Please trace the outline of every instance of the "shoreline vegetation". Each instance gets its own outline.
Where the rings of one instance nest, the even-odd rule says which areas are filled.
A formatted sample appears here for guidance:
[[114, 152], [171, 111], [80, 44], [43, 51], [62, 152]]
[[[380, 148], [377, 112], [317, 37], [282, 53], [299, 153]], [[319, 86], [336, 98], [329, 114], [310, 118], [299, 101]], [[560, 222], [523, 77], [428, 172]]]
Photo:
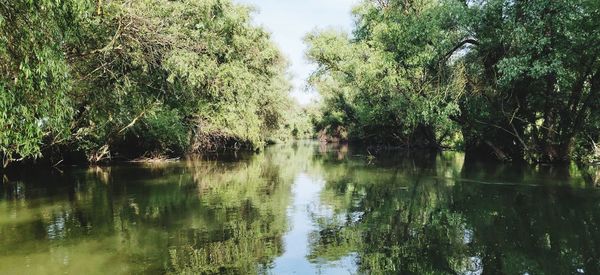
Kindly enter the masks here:
[[333, 30], [318, 30], [306, 36], [307, 56], [318, 65], [309, 81], [322, 95], [322, 117], [316, 122], [317, 130], [325, 132], [337, 139], [361, 140], [368, 144], [382, 144], [415, 148], [455, 148], [465, 151], [468, 156], [515, 162], [548, 163], [564, 163], [574, 160], [586, 163], [598, 162], [600, 156], [600, 64], [600, 2], [593, 0], [493, 0], [471, 1], [417, 0], [361, 1], [354, 11], [356, 25], [351, 35]]
[[271, 40], [268, 32], [251, 24], [251, 8], [235, 4], [231, 0], [140, 1], [118, 0], [112, 1], [66, 0], [16, 1], [0, 0], [0, 130], [0, 157], [5, 167], [12, 163], [26, 163], [36, 161], [72, 163], [101, 163], [114, 159], [132, 159], [148, 157], [174, 158], [190, 153], [212, 151], [223, 148], [257, 150], [268, 141], [304, 137], [311, 131], [304, 110], [288, 97], [291, 89], [287, 73], [287, 62]]
[[321, 102], [301, 107], [290, 96], [291, 87], [287, 62], [264, 29], [251, 24], [252, 8], [225, 0], [92, 0], [0, 0], [0, 157], [3, 168], [31, 164], [100, 164], [118, 160], [167, 161], [193, 154], [229, 150], [257, 150], [275, 142], [314, 138], [322, 142], [352, 142], [370, 146], [376, 151], [389, 149], [428, 150], [462, 150], [471, 158], [534, 163], [599, 163], [600, 151], [600, 2], [593, 0], [495, 0], [473, 1], [429, 0], [362, 0], [354, 9], [355, 27], [351, 34], [325, 29], [306, 35], [307, 57], [317, 65], [307, 84], [321, 94]]

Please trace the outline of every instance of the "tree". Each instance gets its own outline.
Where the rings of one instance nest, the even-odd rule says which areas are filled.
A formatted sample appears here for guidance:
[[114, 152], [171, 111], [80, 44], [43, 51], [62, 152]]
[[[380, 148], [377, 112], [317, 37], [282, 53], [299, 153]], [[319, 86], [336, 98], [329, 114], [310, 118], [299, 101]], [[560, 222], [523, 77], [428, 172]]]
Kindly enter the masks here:
[[69, 67], [62, 46], [74, 40], [77, 32], [79, 11], [87, 7], [86, 1], [17, 1], [1, 0], [0, 5], [0, 156], [5, 167], [11, 161], [40, 156], [44, 146], [54, 144], [68, 137], [70, 122], [73, 112], [71, 102], [68, 96], [72, 84]]
[[32, 160], [40, 157], [98, 162], [113, 158], [180, 156], [189, 152], [207, 151], [225, 147], [258, 149], [274, 136], [291, 135], [283, 129], [286, 122], [286, 112], [294, 104], [289, 98], [290, 84], [286, 73], [287, 63], [264, 30], [250, 24], [251, 8], [226, 1], [201, 0], [167, 1], [92, 1], [62, 0], [58, 1], [11, 1], [0, 8], [0, 57], [2, 72], [0, 76], [0, 154], [6, 163], [16, 160]]
[[597, 30], [600, 18], [595, 1], [485, 1], [469, 8], [472, 17], [470, 27], [480, 44], [467, 54], [466, 58], [471, 67], [469, 96], [462, 103], [463, 117], [462, 121], [467, 148], [482, 146], [492, 148], [498, 155], [515, 160], [528, 159], [549, 162], [569, 160], [573, 153], [576, 140], [588, 140], [588, 136], [597, 134], [590, 128], [597, 117], [599, 83], [598, 66], [600, 50]]
[[376, 143], [408, 144], [410, 140], [419, 140], [429, 147], [439, 145], [444, 138], [462, 136], [468, 155], [518, 161], [562, 162], [575, 157], [581, 158], [590, 151], [599, 137], [598, 119], [600, 99], [599, 29], [600, 15], [597, 1], [582, 0], [574, 1], [515, 1], [501, 0], [467, 1], [420, 0], [416, 1], [364, 1], [355, 11], [357, 22], [353, 39], [325, 32], [307, 37], [310, 47], [308, 54], [319, 66], [313, 77], [313, 83], [324, 96], [324, 124], [348, 127], [352, 137], [365, 140], [379, 133]]
[[458, 114], [458, 99], [463, 91], [461, 63], [454, 71], [441, 67], [439, 62], [444, 46], [449, 44], [458, 33], [442, 29], [446, 25], [454, 25], [457, 19], [451, 12], [455, 7], [451, 5], [444, 9], [439, 8], [440, 4], [435, 1], [416, 1], [408, 4], [398, 1], [388, 1], [384, 4], [365, 1], [355, 11], [357, 23], [353, 38], [330, 31], [323, 31], [309, 35], [306, 39], [309, 46], [308, 55], [318, 66], [310, 81], [323, 96], [325, 108], [322, 129], [328, 125], [336, 127], [341, 126], [349, 128], [351, 139], [365, 140], [369, 142], [414, 147], [439, 148], [448, 137], [453, 125], [449, 118]]

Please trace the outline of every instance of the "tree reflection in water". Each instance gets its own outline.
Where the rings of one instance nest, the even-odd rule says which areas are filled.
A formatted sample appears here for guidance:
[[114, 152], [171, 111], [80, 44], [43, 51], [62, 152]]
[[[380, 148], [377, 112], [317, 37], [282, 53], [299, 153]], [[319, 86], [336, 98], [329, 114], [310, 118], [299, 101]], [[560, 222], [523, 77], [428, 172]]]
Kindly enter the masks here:
[[584, 179], [575, 167], [558, 168], [472, 163], [465, 163], [462, 154], [448, 153], [436, 155], [382, 156], [377, 166], [366, 166], [364, 160], [350, 157], [340, 162], [338, 155], [325, 153], [319, 156], [318, 161], [323, 164], [328, 184], [321, 200], [335, 209], [334, 217], [316, 220], [321, 229], [313, 235], [311, 259], [323, 258], [334, 259], [352, 253], [358, 254], [358, 264], [363, 272], [377, 274], [392, 272], [406, 274], [550, 274], [599, 273], [600, 209], [598, 190], [586, 188]]
[[[377, 154], [374, 159], [366, 149], [351, 147], [320, 146], [313, 143], [300, 143], [293, 146], [285, 145], [271, 147], [263, 153], [213, 160], [191, 160], [177, 163], [153, 165], [125, 165], [84, 170], [68, 169], [63, 172], [29, 171], [8, 178], [19, 180], [3, 183], [0, 192], [0, 274], [79, 273], [102, 274], [163, 273], [213, 274], [265, 273], [300, 269], [309, 265], [320, 267], [312, 269], [325, 273], [343, 270], [355, 270], [360, 273], [443, 274], [572, 274], [577, 273], [600, 274], [600, 203], [600, 192], [594, 187], [597, 171], [592, 169], [579, 170], [576, 166], [560, 167], [486, 164], [468, 161], [460, 153], [426, 154]], [[314, 187], [310, 200], [298, 195], [298, 190]], [[305, 251], [293, 245], [299, 242], [308, 243]], [[347, 265], [340, 269], [324, 268], [330, 264]], [[307, 253], [299, 258], [286, 256], [298, 252]], [[311, 223], [299, 231], [298, 222]]]

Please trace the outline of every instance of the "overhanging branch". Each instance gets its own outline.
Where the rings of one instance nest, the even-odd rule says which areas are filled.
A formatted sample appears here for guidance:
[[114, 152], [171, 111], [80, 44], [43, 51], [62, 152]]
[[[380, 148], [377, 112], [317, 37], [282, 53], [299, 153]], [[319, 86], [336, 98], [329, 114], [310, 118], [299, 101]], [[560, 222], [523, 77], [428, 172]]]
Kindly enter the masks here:
[[444, 61], [444, 62], [451, 56], [459, 49], [463, 47], [464, 45], [469, 44], [475, 45], [478, 46], [480, 45], [480, 42], [474, 39], [470, 38], [462, 41], [458, 44], [452, 49], [446, 53], [442, 59], [441, 58], [440, 62]]

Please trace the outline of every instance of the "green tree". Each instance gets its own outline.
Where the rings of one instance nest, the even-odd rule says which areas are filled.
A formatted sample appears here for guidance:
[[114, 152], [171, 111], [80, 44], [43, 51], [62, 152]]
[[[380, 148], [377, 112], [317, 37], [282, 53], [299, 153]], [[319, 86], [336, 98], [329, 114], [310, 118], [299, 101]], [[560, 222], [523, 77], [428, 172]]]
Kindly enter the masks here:
[[444, 29], [446, 25], [453, 26], [459, 18], [453, 12], [457, 5], [448, 5], [443, 10], [436, 1], [414, 1], [409, 4], [399, 1], [380, 2], [365, 1], [355, 9], [357, 24], [353, 37], [330, 31], [323, 31], [308, 35], [306, 40], [309, 45], [308, 55], [318, 66], [310, 81], [323, 96], [324, 107], [321, 128], [342, 126], [348, 128], [351, 139], [366, 140], [370, 142], [410, 146], [440, 147], [453, 127], [449, 117], [458, 114], [458, 99], [464, 90], [462, 76], [461, 64], [457, 64], [457, 70], [447, 70], [441, 67], [439, 61], [444, 49], [453, 41], [458, 32]]
[[258, 149], [269, 139], [291, 137], [293, 129], [284, 128], [291, 120], [286, 112], [296, 107], [289, 97], [290, 87], [286, 62], [266, 31], [251, 24], [251, 8], [227, 0], [85, 1], [71, 0], [49, 1], [19, 1], [1, 1], [0, 20], [0, 153], [5, 165], [13, 160], [30, 160], [44, 156], [98, 162], [116, 157], [129, 159], [141, 156], [180, 156], [188, 152], [207, 151], [225, 147]]
[[528, 159], [551, 162], [568, 160], [572, 155], [576, 141], [585, 141], [589, 150], [589, 139], [597, 140], [598, 93], [600, 89], [598, 29], [600, 20], [597, 1], [486, 1], [468, 6], [470, 17], [468, 28], [476, 40], [476, 45], [465, 57], [469, 66], [469, 96], [464, 98], [462, 105], [463, 116], [461, 121], [468, 149], [493, 151], [498, 157], [516, 160]]
[[[93, 159], [98, 160], [115, 146], [117, 152], [143, 142], [135, 151], [177, 152], [188, 148], [189, 134], [193, 136], [191, 140], [193, 148], [200, 150], [228, 144], [212, 144], [217, 141], [246, 143], [253, 148], [261, 146], [269, 134], [279, 129], [287, 102], [289, 87], [285, 74], [285, 62], [265, 31], [250, 25], [250, 9], [224, 1], [113, 1], [105, 7], [102, 20], [89, 22], [90, 36], [84, 51], [93, 53], [82, 57], [76, 64], [82, 73], [78, 78], [81, 85], [73, 97], [78, 99], [80, 143]], [[151, 127], [166, 127], [175, 124], [182, 125], [170, 136], [155, 137], [144, 133], [161, 133], [168, 136], [170, 128], [155, 130]], [[147, 146], [157, 144], [153, 139], [164, 140], [161, 146]], [[103, 31], [106, 35], [98, 35], [97, 29]]]
[[306, 38], [309, 45], [308, 56], [318, 65], [311, 82], [323, 96], [323, 119], [317, 123], [320, 128], [348, 128], [350, 137], [375, 143], [408, 144], [419, 142], [428, 147], [462, 139], [468, 155], [518, 161], [525, 160], [548, 162], [567, 161], [573, 157], [582, 158], [595, 150], [600, 132], [598, 126], [600, 79], [598, 71], [600, 59], [599, 30], [600, 14], [597, 1], [584, 0], [570, 1], [547, 1], [543, 0], [521, 1], [496, 0], [474, 1], [414, 0], [416, 1], [364, 1], [355, 9], [356, 23], [353, 37], [327, 32], [311, 34]]
[[61, 141], [69, 136], [70, 124], [73, 112], [69, 94], [72, 83], [69, 67], [63, 46], [76, 38], [78, 31], [79, 13], [87, 8], [87, 1], [45, 1], [19, 1], [1, 0], [0, 5], [0, 156], [5, 166], [11, 161], [40, 156], [44, 147]]

